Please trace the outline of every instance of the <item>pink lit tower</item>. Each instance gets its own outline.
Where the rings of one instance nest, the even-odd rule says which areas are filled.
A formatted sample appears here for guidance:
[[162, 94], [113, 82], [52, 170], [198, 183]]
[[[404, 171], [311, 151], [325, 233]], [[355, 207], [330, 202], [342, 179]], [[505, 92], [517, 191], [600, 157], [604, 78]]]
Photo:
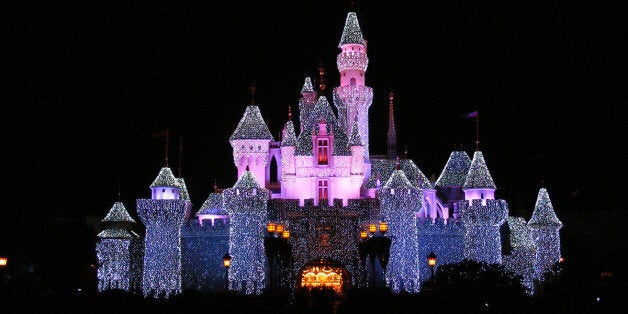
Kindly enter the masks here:
[[334, 89], [334, 103], [338, 112], [338, 119], [339, 125], [345, 128], [346, 134], [350, 134], [355, 120], [358, 124], [358, 128], [364, 147], [363, 155], [367, 165], [367, 179], [370, 175], [369, 152], [369, 135], [368, 112], [372, 102], [373, 94], [372, 88], [365, 85], [365, 73], [368, 67], [367, 44], [363, 37], [357, 17], [356, 12], [348, 12], [339, 46], [341, 50], [337, 57], [337, 66], [340, 73], [340, 86]]

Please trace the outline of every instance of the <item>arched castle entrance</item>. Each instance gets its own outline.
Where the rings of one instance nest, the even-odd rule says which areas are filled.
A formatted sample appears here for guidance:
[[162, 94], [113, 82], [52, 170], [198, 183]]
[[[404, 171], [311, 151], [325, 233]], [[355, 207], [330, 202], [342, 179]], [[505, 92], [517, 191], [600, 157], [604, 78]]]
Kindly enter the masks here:
[[304, 265], [299, 271], [296, 284], [298, 289], [301, 288], [309, 289], [324, 288], [332, 288], [337, 293], [344, 293], [351, 285], [351, 279], [348, 271], [342, 264], [334, 260], [322, 258], [322, 259], [313, 260]]

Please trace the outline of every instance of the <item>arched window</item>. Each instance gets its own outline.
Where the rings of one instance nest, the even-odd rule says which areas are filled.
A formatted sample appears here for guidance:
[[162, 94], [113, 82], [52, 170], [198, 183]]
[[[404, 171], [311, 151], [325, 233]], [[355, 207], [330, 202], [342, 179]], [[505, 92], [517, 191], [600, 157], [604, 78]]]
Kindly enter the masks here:
[[270, 178], [269, 179], [271, 183], [275, 183], [278, 182], [278, 175], [279, 177], [278, 170], [278, 164], [276, 159], [274, 155], [271, 159], [270, 166], [270, 171], [269, 169], [270, 174]]
[[350, 81], [350, 85], [355, 86], [356, 85], [356, 81], [355, 78], [351, 78]]
[[326, 139], [319, 139], [317, 143], [318, 149], [317, 148], [318, 160], [318, 164], [321, 165], [327, 165], [328, 163], [328, 150], [329, 152], [328, 145], [328, 140]]

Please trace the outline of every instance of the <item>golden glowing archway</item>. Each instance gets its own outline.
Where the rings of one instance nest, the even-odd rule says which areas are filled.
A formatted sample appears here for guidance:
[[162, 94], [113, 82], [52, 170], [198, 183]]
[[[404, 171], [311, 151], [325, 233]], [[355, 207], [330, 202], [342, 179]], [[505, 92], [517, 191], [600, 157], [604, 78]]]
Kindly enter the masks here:
[[337, 293], [342, 293], [344, 288], [348, 286], [349, 282], [349, 277], [346, 269], [339, 264], [333, 261], [325, 259], [322, 259], [313, 261], [305, 265], [300, 272], [300, 279], [298, 283], [299, 287], [308, 289], [315, 288], [331, 288]]

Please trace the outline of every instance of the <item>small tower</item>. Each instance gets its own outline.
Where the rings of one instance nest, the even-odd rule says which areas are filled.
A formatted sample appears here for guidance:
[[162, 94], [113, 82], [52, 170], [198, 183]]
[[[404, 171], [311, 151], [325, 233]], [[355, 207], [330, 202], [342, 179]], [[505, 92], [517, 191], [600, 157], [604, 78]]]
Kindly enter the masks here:
[[230, 289], [240, 291], [247, 294], [260, 294], [265, 286], [265, 258], [263, 237], [267, 220], [267, 204], [270, 194], [268, 190], [260, 186], [253, 173], [246, 169], [232, 188], [226, 189], [223, 193], [225, 208], [231, 218], [229, 253], [232, 257], [231, 268], [229, 272], [229, 279]]
[[466, 232], [464, 242], [464, 258], [490, 263], [497, 263], [501, 264], [502, 260], [500, 227], [506, 219], [508, 214], [508, 207], [505, 200], [494, 200], [494, 192], [496, 187], [488, 170], [481, 151], [476, 151], [463, 187], [465, 195], [465, 200], [458, 203], [461, 210], [461, 219], [466, 228]]
[[387, 136], [388, 158], [390, 159], [394, 159], [397, 157], [396, 146], [396, 134], [394, 118], [394, 106], [393, 102], [394, 98], [394, 93], [391, 91], [389, 94], [389, 120]]
[[296, 170], [295, 151], [297, 140], [294, 129], [294, 125], [291, 119], [291, 115], [289, 115], [289, 119], [284, 126], [281, 147], [281, 163], [282, 197], [287, 198], [294, 198], [294, 189]]
[[531, 231], [532, 238], [537, 247], [535, 259], [535, 277], [540, 280], [544, 280], [543, 275], [546, 271], [550, 270], [552, 266], [560, 260], [560, 238], [559, 231], [562, 226], [562, 222], [557, 217], [547, 191], [545, 188], [541, 188], [538, 193], [536, 204], [531, 219], [527, 224]]
[[446, 202], [449, 208], [453, 210], [453, 218], [459, 218], [459, 211], [457, 205], [459, 201], [464, 199], [464, 193], [462, 189], [469, 171], [471, 160], [465, 151], [452, 151], [445, 166], [442, 171], [435, 184], [439, 198]]
[[417, 220], [416, 216], [422, 205], [423, 196], [421, 189], [412, 185], [402, 170], [398, 166], [386, 183], [378, 192], [383, 220], [389, 223], [389, 233], [392, 240], [389, 263], [386, 273], [387, 285], [397, 292], [403, 289], [410, 292], [418, 292], [420, 282], [419, 278], [418, 239]]
[[170, 168], [166, 167], [163, 167], [156, 178], [150, 186], [152, 193], [152, 199], [180, 199], [180, 188], [177, 180], [174, 176]]
[[265, 186], [267, 180], [266, 175], [266, 169], [269, 162], [269, 143], [274, 139], [262, 117], [259, 107], [253, 104], [248, 106], [236, 129], [230, 137], [229, 141], [233, 149], [233, 153], [234, 163], [238, 170], [238, 177], [241, 177], [247, 167], [254, 173], [261, 186]]
[[181, 235], [180, 230], [186, 214], [190, 212], [192, 205], [190, 201], [180, 198], [180, 189], [170, 168], [164, 167], [151, 185], [152, 199], [137, 199], [137, 205], [138, 215], [146, 227], [144, 263], [142, 287], [145, 295], [159, 296], [164, 295], [176, 294], [181, 292]]
[[140, 287], [141, 269], [141, 245], [139, 239], [139, 235], [132, 230], [135, 224], [135, 220], [130, 216], [122, 202], [115, 202], [113, 206], [100, 224], [102, 231], [97, 234], [99, 240], [96, 245], [96, 251], [99, 266], [97, 275], [98, 279], [98, 290], [102, 291], [110, 289], [120, 289], [128, 291]]
[[[373, 94], [372, 88], [365, 85], [365, 75], [368, 65], [367, 47], [355, 12], [349, 12], [346, 19], [341, 39], [338, 47], [342, 50], [337, 57], [337, 67], [340, 74], [340, 86], [334, 89], [334, 103], [338, 110], [338, 119], [342, 122], [338, 123], [345, 128], [345, 133], [350, 134], [353, 124], [357, 117], [360, 135], [363, 141], [364, 147], [363, 157], [368, 161], [369, 155], [369, 135], [368, 112], [370, 106], [372, 102]], [[370, 169], [367, 169], [369, 173], [370, 176]]]
[[360, 184], [363, 178], [364, 172], [364, 162], [362, 157], [363, 155], [364, 146], [361, 138], [359, 132], [358, 127], [356, 123], [354, 123], [350, 135], [348, 144], [351, 150], [351, 168], [350, 173], [353, 175], [360, 175]]
[[317, 97], [317, 93], [314, 91], [311, 79], [309, 76], [305, 78], [304, 84], [301, 90], [301, 98], [299, 101], [300, 123], [301, 131], [308, 120], [316, 103]]

